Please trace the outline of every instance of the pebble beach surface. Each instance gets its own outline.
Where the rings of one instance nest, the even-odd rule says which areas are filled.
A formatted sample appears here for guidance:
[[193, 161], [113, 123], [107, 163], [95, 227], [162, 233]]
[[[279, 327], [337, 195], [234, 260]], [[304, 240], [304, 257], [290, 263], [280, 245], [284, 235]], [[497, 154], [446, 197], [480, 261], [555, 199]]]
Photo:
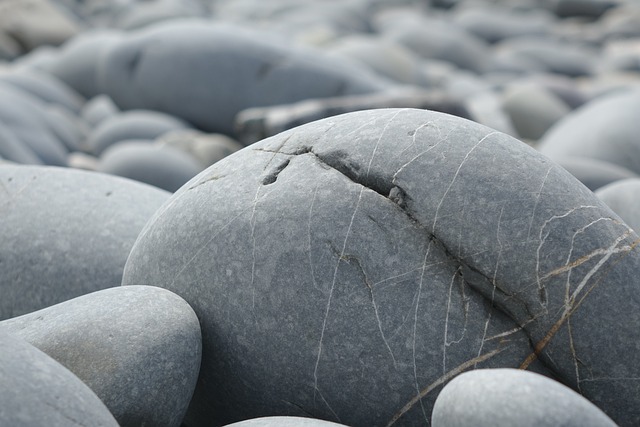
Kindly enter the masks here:
[[640, 4], [633, 0], [152, 0], [14, 0], [0, 4], [0, 426], [318, 427], [419, 426], [447, 427], [538, 426], [640, 426], [640, 236], [640, 40]]

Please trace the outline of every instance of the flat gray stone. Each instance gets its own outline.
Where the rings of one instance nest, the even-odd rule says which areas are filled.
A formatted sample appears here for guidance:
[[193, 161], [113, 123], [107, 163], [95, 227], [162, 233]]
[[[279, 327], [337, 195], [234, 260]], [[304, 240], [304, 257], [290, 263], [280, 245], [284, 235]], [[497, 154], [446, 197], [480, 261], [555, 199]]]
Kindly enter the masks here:
[[144, 224], [158, 207], [168, 198], [169, 194], [153, 187], [116, 177], [101, 174], [68, 169], [37, 166], [3, 165], [0, 169], [0, 203], [2, 211], [2, 221], [0, 227], [0, 263], [2, 267], [0, 271], [0, 320], [30, 312], [91, 292], [120, 284], [123, 268], [130, 249]]
[[234, 135], [234, 118], [239, 111], [249, 107], [284, 104], [307, 99], [376, 92], [389, 86], [391, 82], [375, 75], [365, 67], [357, 67], [351, 62], [345, 63], [326, 56], [319, 51], [296, 48], [269, 34], [231, 25], [195, 20], [179, 21], [159, 24], [133, 33], [113, 45], [100, 59], [100, 88], [122, 109], [148, 109], [160, 111], [182, 118], [204, 131]]
[[180, 129], [186, 129], [191, 127], [187, 123], [180, 119], [160, 112], [147, 110], [133, 110], [120, 113], [107, 118], [99, 123], [99, 124], [89, 135], [87, 143], [93, 153], [99, 156], [108, 148], [115, 144], [126, 140], [141, 139], [152, 140], [167, 132]]
[[540, 140], [539, 151], [553, 159], [566, 157], [579, 156], [609, 162], [623, 167], [636, 173], [640, 173], [640, 142], [637, 137], [640, 132], [640, 124], [636, 113], [640, 107], [640, 89], [631, 91], [619, 92], [600, 97], [582, 106], [555, 124]]
[[6, 126], [0, 123], [0, 156], [7, 160], [22, 164], [33, 164], [37, 165], [43, 163], [41, 159], [27, 146], [19, 140], [17, 136]]
[[579, 394], [558, 382], [540, 375], [521, 370], [509, 369], [482, 369], [461, 374], [453, 380], [442, 390], [435, 404], [432, 416], [432, 427], [482, 427], [505, 426], [534, 427], [616, 427], [617, 425], [599, 409]]
[[201, 355], [201, 338], [198, 320], [194, 312], [184, 300], [169, 291], [149, 286], [111, 288], [89, 294], [22, 316], [0, 322], [0, 331], [8, 331], [27, 341], [66, 367], [91, 388], [109, 409], [121, 427], [149, 425], [158, 426], [180, 426], [198, 377]]
[[122, 278], [125, 285], [152, 283], [176, 292], [192, 305], [202, 323], [204, 354], [201, 377], [185, 421], [190, 426], [230, 423], [250, 418], [278, 415], [308, 416], [349, 425], [417, 425], [427, 422], [439, 388], [460, 373], [471, 368], [523, 367], [551, 375], [580, 391], [622, 425], [640, 422], [639, 383], [622, 379], [640, 377], [640, 361], [635, 350], [640, 319], [636, 289], [640, 256], [635, 235], [605, 204], [561, 167], [514, 138], [467, 120], [425, 110], [383, 109], [346, 114], [303, 125], [259, 142], [216, 163], [183, 186], [148, 222], [132, 249]]
[[21, 427], [49, 426], [54, 427], [68, 427], [72, 421], [75, 425], [90, 425], [98, 427], [118, 427], [118, 424], [104, 404], [89, 387], [66, 368], [27, 342], [0, 329], [0, 385], [0, 424], [4, 426]]
[[598, 189], [595, 194], [603, 201], [627, 223], [632, 229], [640, 231], [640, 177], [635, 177], [616, 181]]
[[155, 144], [151, 141], [128, 140], [116, 144], [107, 149], [102, 155], [97, 166], [98, 171], [127, 178], [155, 186], [170, 192], [174, 192], [205, 168], [201, 165], [190, 155], [174, 147]]

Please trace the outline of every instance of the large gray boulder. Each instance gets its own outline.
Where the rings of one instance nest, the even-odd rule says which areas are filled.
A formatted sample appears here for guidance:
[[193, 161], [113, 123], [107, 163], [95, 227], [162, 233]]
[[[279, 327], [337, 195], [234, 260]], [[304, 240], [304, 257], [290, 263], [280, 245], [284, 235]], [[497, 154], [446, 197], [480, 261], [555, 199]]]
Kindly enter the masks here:
[[509, 369], [483, 369], [464, 373], [455, 378], [443, 389], [435, 403], [432, 418], [432, 427], [483, 427], [506, 426], [531, 427], [618, 427], [615, 423], [600, 410], [579, 394], [558, 382], [537, 374], [521, 370]]
[[326, 421], [310, 418], [280, 416], [274, 417], [266, 417], [247, 420], [227, 425], [226, 427], [344, 427], [344, 425]]
[[110, 96], [121, 109], [143, 108], [160, 111], [182, 118], [205, 131], [234, 134], [234, 118], [239, 111], [249, 107], [284, 104], [311, 98], [318, 98], [375, 92], [387, 87], [390, 83], [374, 74], [365, 67], [325, 56], [320, 52], [294, 47], [268, 34], [230, 25], [194, 20], [186, 20], [155, 25], [124, 37], [101, 56], [99, 81], [101, 90]]
[[163, 289], [147, 286], [117, 287], [96, 292], [22, 316], [0, 322], [0, 333], [7, 331], [24, 339], [66, 367], [91, 388], [109, 409], [121, 427], [150, 425], [172, 427], [180, 426], [195, 386], [199, 371], [201, 354], [201, 335], [197, 317], [187, 303], [175, 294]]
[[16, 165], [1, 165], [0, 170], [0, 204], [2, 208], [2, 221], [0, 225], [0, 294], [0, 320], [31, 312], [94, 291], [119, 285], [127, 256], [138, 234], [153, 212], [169, 197], [169, 193], [143, 184], [108, 175], [62, 168]]
[[637, 298], [638, 236], [574, 177], [533, 149], [504, 134], [463, 119], [424, 110], [384, 109], [346, 114], [307, 124], [254, 144], [218, 162], [184, 185], [148, 222], [134, 246], [125, 266], [123, 285], [151, 283], [176, 292], [192, 305], [202, 322], [204, 355], [199, 383], [185, 421], [191, 426], [221, 424], [268, 415], [310, 416], [356, 426], [426, 423], [439, 388], [458, 374], [471, 368], [522, 367], [553, 375], [585, 395], [618, 422], [628, 425], [640, 422], [639, 382], [618, 380], [640, 376], [636, 346], [640, 316]]
[[16, 427], [68, 427], [71, 420], [78, 425], [89, 425], [99, 427], [118, 427], [118, 424], [109, 411], [91, 389], [65, 367], [25, 341], [4, 331], [0, 331], [0, 385], [0, 425]]

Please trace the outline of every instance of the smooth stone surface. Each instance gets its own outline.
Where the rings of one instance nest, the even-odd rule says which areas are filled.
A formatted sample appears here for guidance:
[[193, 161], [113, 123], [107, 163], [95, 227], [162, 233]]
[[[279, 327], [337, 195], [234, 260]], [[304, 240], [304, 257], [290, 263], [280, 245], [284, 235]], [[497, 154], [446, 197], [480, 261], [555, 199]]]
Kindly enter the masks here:
[[640, 173], [640, 142], [637, 137], [640, 133], [640, 122], [637, 118], [637, 113], [640, 108], [640, 89], [627, 92], [618, 92], [598, 98], [575, 110], [553, 126], [540, 141], [539, 151], [553, 159], [578, 156], [605, 161], [621, 166], [636, 173]]
[[55, 105], [51, 105], [45, 108], [45, 115], [47, 124], [51, 131], [59, 141], [61, 141], [69, 152], [76, 151], [89, 151], [89, 147], [86, 144], [86, 140], [89, 133], [89, 129], [85, 123], [80, 118], [63, 107]]
[[107, 149], [114, 144], [127, 140], [142, 139], [152, 140], [167, 132], [179, 129], [185, 129], [190, 127], [187, 123], [177, 118], [160, 112], [145, 110], [135, 110], [131, 111], [126, 111], [103, 120], [89, 135], [87, 143], [93, 153], [99, 156]]
[[508, 39], [497, 44], [494, 51], [495, 61], [516, 60], [524, 61], [525, 66], [533, 71], [537, 70], [565, 75], [572, 77], [587, 76], [593, 74], [597, 52], [587, 47], [554, 39], [550, 37], [545, 38], [521, 37], [520, 38]]
[[426, 59], [438, 59], [450, 62], [458, 67], [476, 72], [485, 71], [489, 65], [489, 47], [482, 39], [475, 37], [453, 23], [441, 20], [424, 18], [424, 22], [400, 26], [382, 34], [383, 37], [407, 47], [420, 56]]
[[598, 189], [595, 194], [603, 201], [627, 223], [632, 229], [640, 231], [640, 177], [636, 177], [617, 181]]
[[344, 427], [344, 425], [316, 419], [297, 417], [288, 417], [283, 416], [279, 417], [266, 417], [247, 420], [227, 425], [226, 427], [337, 427], [341, 426]]
[[533, 427], [617, 427], [617, 425], [598, 408], [574, 391], [558, 382], [543, 376], [526, 371], [511, 369], [481, 369], [464, 373], [455, 378], [443, 389], [435, 403], [432, 418], [432, 427], [483, 427], [506, 426]]
[[285, 104], [306, 99], [375, 92], [387, 88], [391, 83], [365, 68], [324, 56], [321, 52], [293, 47], [269, 34], [230, 25], [194, 20], [159, 24], [131, 34], [111, 47], [101, 60], [100, 88], [122, 109], [143, 108], [157, 110], [179, 117], [208, 132], [218, 132], [233, 136], [234, 130], [233, 120], [237, 113], [248, 107]]
[[156, 140], [156, 144], [165, 145], [179, 149], [187, 153], [196, 159], [203, 169], [209, 166], [243, 148], [245, 146], [239, 142], [221, 134], [209, 134], [203, 133], [193, 130], [176, 130], [164, 134]]
[[97, 290], [119, 285], [124, 265], [131, 247], [142, 227], [153, 213], [168, 197], [169, 193], [136, 182], [102, 174], [52, 167], [3, 165], [0, 169], [0, 202], [2, 206], [2, 222], [0, 226], [0, 262], [3, 266], [0, 270], [0, 320], [31, 312]]
[[155, 144], [151, 141], [127, 140], [114, 145], [105, 151], [100, 158], [97, 169], [98, 171], [131, 179], [149, 184], [170, 192], [174, 192], [205, 168], [187, 153], [173, 147]]
[[531, 10], [525, 11], [511, 10], [502, 6], [492, 6], [485, 4], [475, 6], [471, 4], [470, 6], [457, 8], [454, 12], [453, 17], [455, 23], [471, 33], [482, 38], [488, 42], [493, 43], [509, 38], [534, 35], [539, 36], [543, 35], [549, 31], [553, 22], [553, 17], [547, 12], [541, 9], [535, 11]]
[[64, 144], [56, 137], [49, 123], [49, 119], [46, 115], [44, 103], [31, 95], [7, 83], [0, 82], [0, 122], [5, 123], [13, 135], [22, 143], [37, 155], [44, 164], [58, 166], [65, 166], [68, 151]]
[[507, 88], [502, 97], [502, 108], [508, 115], [517, 132], [518, 136], [525, 139], [534, 140], [541, 138], [550, 127], [563, 117], [567, 115], [571, 110], [564, 102], [552, 93], [537, 85], [529, 84], [525, 85], [519, 84], [515, 84]]
[[57, 56], [45, 69], [74, 89], [88, 99], [101, 93], [98, 83], [99, 60], [108, 47], [115, 44], [122, 36], [119, 32], [111, 30], [95, 30], [82, 33], [65, 43]]
[[566, 157], [553, 159], [591, 190], [594, 191], [599, 188], [619, 180], [633, 178], [640, 178], [637, 174], [621, 166], [609, 162], [583, 157], [576, 156], [572, 157]]
[[90, 388], [66, 368], [27, 342], [7, 332], [0, 331], [0, 385], [0, 425], [15, 427], [33, 427], [37, 426], [66, 427], [72, 422], [77, 425], [89, 425], [99, 427], [118, 427], [118, 424], [105, 406]]
[[180, 426], [198, 377], [201, 355], [201, 335], [197, 317], [186, 302], [171, 292], [151, 286], [136, 286], [107, 289], [86, 295], [22, 316], [0, 322], [0, 331], [8, 331], [29, 342], [69, 369], [94, 391], [109, 409], [121, 427], [149, 425], [161, 427]]
[[191, 426], [222, 424], [249, 418], [276, 415], [310, 416], [354, 426], [423, 424], [428, 421], [436, 394], [450, 379], [470, 368], [521, 367], [551, 374], [579, 390], [621, 424], [631, 425], [640, 421], [639, 382], [616, 379], [640, 377], [640, 367], [636, 347], [640, 314], [637, 287], [640, 256], [636, 236], [607, 206], [566, 171], [522, 142], [473, 122], [426, 110], [380, 109], [335, 116], [295, 128], [252, 145], [211, 166], [181, 188], [155, 213], [137, 239], [125, 266], [123, 285], [152, 283], [176, 292], [192, 305], [202, 323], [204, 355], [200, 378], [185, 423]]
[[382, 75], [400, 83], [411, 84], [421, 84], [420, 61], [414, 53], [402, 45], [376, 37], [357, 35], [359, 36], [343, 37], [325, 48], [330, 54], [357, 60]]
[[85, 122], [91, 127], [96, 127], [105, 120], [118, 114], [120, 111], [111, 98], [106, 95], [97, 95], [86, 102], [83, 107], [80, 115]]

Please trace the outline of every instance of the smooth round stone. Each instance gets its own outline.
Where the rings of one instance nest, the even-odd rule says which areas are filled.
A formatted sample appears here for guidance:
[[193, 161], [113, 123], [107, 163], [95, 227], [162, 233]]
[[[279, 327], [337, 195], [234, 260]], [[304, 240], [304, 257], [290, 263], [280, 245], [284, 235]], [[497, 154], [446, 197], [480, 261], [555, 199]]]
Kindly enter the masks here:
[[598, 54], [595, 50], [572, 43], [565, 42], [547, 37], [521, 37], [512, 39], [508, 39], [497, 44], [494, 51], [494, 58], [497, 63], [504, 61], [525, 61], [529, 69], [561, 74], [573, 77], [583, 76], [592, 74]]
[[571, 110], [562, 100], [549, 91], [538, 85], [530, 84], [513, 84], [505, 90], [502, 96], [502, 108], [508, 115], [520, 138], [532, 140], [537, 140], [542, 137], [549, 128], [559, 120], [568, 114]]
[[481, 369], [461, 374], [444, 387], [435, 403], [432, 418], [432, 427], [482, 427], [505, 426], [534, 427], [617, 427], [617, 425], [599, 409], [579, 394], [558, 382], [538, 374], [516, 369]]
[[602, 52], [603, 58], [602, 62], [598, 67], [598, 73], [603, 74], [621, 72], [640, 72], [640, 41], [636, 38], [628, 40], [615, 40], [606, 44]]
[[341, 424], [337, 424], [332, 422], [310, 418], [296, 417], [281, 416], [277, 417], [266, 417], [251, 419], [227, 425], [226, 427], [345, 427]]
[[421, 81], [420, 72], [420, 61], [412, 51], [402, 45], [376, 37], [359, 36], [343, 37], [325, 48], [331, 55], [335, 55], [356, 60], [371, 68], [378, 73], [400, 83], [417, 84]]
[[101, 90], [112, 98], [119, 107], [124, 109], [143, 108], [161, 111], [181, 118], [208, 132], [234, 135], [234, 119], [238, 112], [250, 107], [285, 104], [311, 98], [320, 98], [376, 92], [389, 87], [390, 82], [374, 74], [365, 67], [358, 67], [351, 62], [344, 63], [321, 52], [293, 47], [268, 34], [230, 25], [194, 20], [162, 23], [134, 33], [112, 46], [101, 60]]
[[111, 30], [94, 30], [82, 33], [65, 43], [55, 59], [45, 70], [61, 80], [88, 99], [101, 93], [97, 81], [99, 69], [99, 59], [109, 46], [113, 45], [122, 37], [121, 33]]
[[609, 162], [630, 170], [636, 173], [640, 173], [640, 142], [637, 137], [640, 132], [640, 122], [637, 118], [637, 113], [640, 109], [640, 89], [629, 92], [618, 92], [605, 96], [600, 97], [584, 105], [559, 121], [548, 131], [540, 141], [539, 150], [550, 158], [555, 159], [578, 156]]
[[151, 283], [177, 293], [191, 304], [202, 323], [204, 355], [200, 378], [184, 424], [196, 427], [275, 415], [307, 416], [350, 425], [420, 425], [427, 422], [438, 390], [459, 373], [472, 368], [523, 367], [551, 375], [576, 388], [623, 425], [640, 422], [639, 382], [619, 379], [640, 377], [640, 362], [636, 347], [640, 314], [637, 288], [640, 251], [634, 243], [637, 238], [601, 200], [563, 169], [527, 145], [482, 125], [446, 114], [411, 109], [379, 109], [346, 114], [306, 124], [260, 141], [212, 165], [177, 191], [150, 219], [132, 249], [123, 274], [123, 285]]
[[7, 34], [0, 32], [0, 60], [8, 61], [12, 61], [19, 57], [22, 52], [22, 49], [19, 43]]
[[422, 22], [400, 26], [382, 34], [383, 37], [405, 46], [420, 56], [426, 59], [438, 59], [450, 62], [458, 67], [476, 72], [484, 72], [489, 65], [490, 54], [487, 42], [468, 33], [463, 29], [451, 22], [435, 19], [429, 19], [425, 17]]
[[179, 149], [193, 157], [203, 169], [245, 147], [240, 142], [221, 134], [207, 134], [194, 130], [177, 130], [168, 132], [156, 139], [156, 144], [165, 145]]
[[637, 174], [625, 168], [615, 164], [604, 161], [578, 156], [559, 158], [554, 159], [557, 163], [569, 172], [591, 190], [594, 191], [604, 186], [619, 180], [631, 178], [640, 178]]
[[96, 127], [107, 119], [117, 115], [120, 111], [111, 98], [106, 95], [99, 95], [92, 98], [85, 103], [80, 114], [81, 118], [91, 127]]
[[198, 377], [201, 355], [201, 337], [198, 319], [187, 303], [176, 295], [166, 290], [149, 286], [136, 286], [107, 289], [86, 295], [22, 316], [0, 322], [0, 331], [8, 331], [27, 341], [67, 368], [88, 385], [109, 409], [121, 427], [149, 425], [158, 426], [180, 426]]
[[89, 171], [97, 171], [99, 162], [98, 158], [89, 154], [82, 152], [71, 152], [68, 157], [68, 165], [70, 168], [81, 169]]
[[133, 110], [124, 112], [112, 116], [100, 122], [98, 126], [90, 133], [87, 143], [93, 153], [99, 156], [107, 149], [115, 144], [126, 140], [139, 139], [152, 140], [167, 132], [179, 129], [185, 129], [190, 127], [187, 123], [175, 117], [160, 112], [144, 110]]
[[20, 47], [22, 51], [28, 51], [42, 45], [59, 45], [75, 35], [79, 32], [79, 25], [63, 13], [56, 7], [55, 3], [47, 0], [20, 0], [18, 1], [7, 1], [0, 3], [0, 33], [13, 39]]
[[0, 424], [4, 426], [21, 427], [46, 426], [57, 427], [68, 427], [71, 419], [75, 425], [90, 425], [98, 427], [118, 427], [118, 424], [104, 404], [89, 387], [66, 368], [27, 342], [7, 332], [0, 331], [0, 385]]
[[107, 149], [101, 156], [97, 167], [98, 171], [131, 179], [158, 187], [167, 191], [174, 192], [206, 167], [201, 165], [190, 155], [176, 148], [164, 145], [155, 144], [151, 141], [127, 140], [116, 144]]
[[598, 189], [595, 194], [603, 201], [627, 223], [632, 229], [640, 231], [640, 177], [620, 180], [609, 184]]
[[3, 266], [0, 270], [0, 320], [31, 312], [97, 290], [120, 285], [124, 265], [131, 247], [142, 227], [152, 214], [168, 197], [169, 193], [136, 182], [102, 174], [59, 168], [35, 166], [3, 165], [0, 169], [0, 200], [3, 206], [0, 230], [0, 262]]
[[[44, 45], [46, 46], [41, 46], [15, 59], [11, 63], [13, 68], [20, 71], [24, 70], [27, 71], [41, 71], [47, 69], [49, 65], [53, 63], [54, 59], [58, 53], [58, 48]], [[0, 39], [2, 39], [1, 34]]]
[[85, 100], [76, 92], [61, 81], [48, 73], [34, 70], [22, 70], [17, 72], [5, 73], [0, 73], [0, 81], [7, 82], [32, 95], [48, 103], [59, 105], [67, 109], [74, 114], [78, 114]]
[[6, 123], [9, 129], [18, 140], [32, 150], [44, 164], [59, 166], [65, 166], [68, 151], [64, 144], [57, 138], [49, 123], [49, 119], [46, 115], [44, 103], [31, 95], [7, 83], [0, 82], [0, 122]]
[[459, 7], [453, 13], [454, 22], [469, 32], [491, 43], [497, 42], [506, 39], [525, 36], [539, 36], [548, 33], [554, 21], [551, 14], [541, 9], [524, 11], [505, 9], [504, 7], [490, 6], [485, 4], [480, 6]]

